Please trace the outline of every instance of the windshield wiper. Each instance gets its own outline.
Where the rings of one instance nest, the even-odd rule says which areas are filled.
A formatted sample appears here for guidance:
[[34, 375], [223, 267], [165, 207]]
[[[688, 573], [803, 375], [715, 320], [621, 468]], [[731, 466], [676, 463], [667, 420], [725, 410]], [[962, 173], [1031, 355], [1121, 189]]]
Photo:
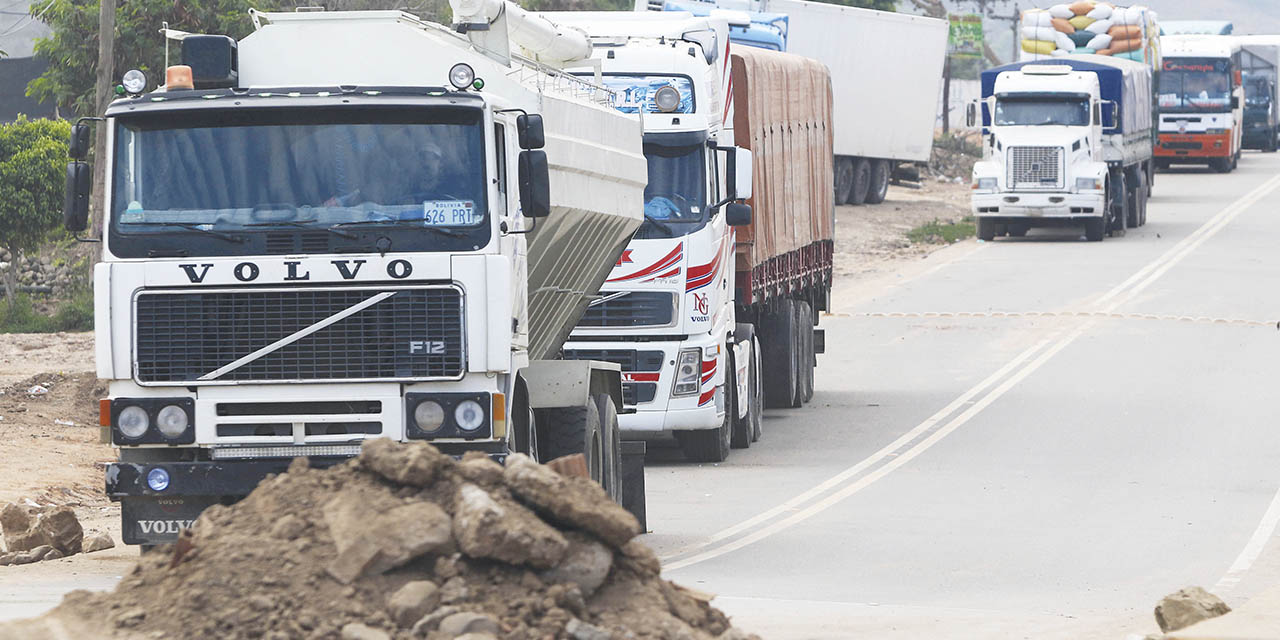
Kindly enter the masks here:
[[229, 242], [238, 243], [244, 243], [245, 239], [242, 237], [206, 228], [207, 223], [198, 223], [178, 221], [137, 221], [135, 222], [122, 222], [116, 223], [125, 226], [173, 226], [200, 232]]
[[647, 214], [644, 214], [645, 220], [664, 232], [668, 234], [674, 234], [674, 230], [669, 224], [659, 219], [653, 217]]
[[319, 227], [300, 221], [278, 221], [276, 222], [270, 222], [252, 223], [240, 225], [244, 227], [260, 227], [283, 226], [288, 226], [306, 229], [321, 229], [341, 237], [351, 239], [358, 238], [358, 235], [336, 228], [338, 225], [326, 227]]
[[417, 218], [395, 219], [382, 219], [351, 221], [338, 223], [331, 225], [330, 229], [335, 231], [339, 227], [375, 225], [382, 225], [419, 230], [426, 230], [439, 234], [457, 238], [466, 237], [467, 233], [453, 229], [430, 226], [423, 224], [412, 224], [416, 222], [424, 223], [429, 220], [424, 217]]

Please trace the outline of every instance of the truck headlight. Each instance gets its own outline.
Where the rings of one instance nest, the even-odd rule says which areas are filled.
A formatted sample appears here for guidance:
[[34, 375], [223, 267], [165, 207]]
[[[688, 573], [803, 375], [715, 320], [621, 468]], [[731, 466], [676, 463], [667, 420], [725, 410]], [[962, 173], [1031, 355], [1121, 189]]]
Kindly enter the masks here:
[[150, 418], [147, 412], [142, 407], [136, 406], [130, 406], [121, 411], [117, 419], [118, 427], [122, 435], [131, 439], [137, 439], [143, 436], [150, 426]]
[[672, 396], [685, 396], [697, 393], [700, 385], [701, 367], [701, 349], [697, 348], [683, 349], [679, 352], [676, 365], [676, 373]]
[[157, 428], [164, 437], [171, 439], [176, 439], [182, 436], [187, 429], [190, 423], [187, 413], [180, 407], [176, 405], [167, 405], [160, 410], [157, 416]]
[[484, 425], [485, 417], [485, 412], [479, 403], [473, 400], [466, 400], [458, 404], [454, 412], [454, 416], [456, 423], [461, 430], [468, 432], [475, 431]]
[[1100, 178], [1076, 178], [1076, 191], [1102, 191], [1105, 187], [1104, 181]]
[[972, 188], [973, 190], [982, 191], [996, 191], [998, 188], [998, 183], [997, 178], [991, 177], [986, 178], [979, 178], [973, 183]]
[[436, 431], [443, 425], [444, 419], [444, 411], [442, 407], [439, 403], [432, 400], [426, 400], [417, 404], [413, 413], [414, 420], [418, 428], [427, 433], [432, 433]]

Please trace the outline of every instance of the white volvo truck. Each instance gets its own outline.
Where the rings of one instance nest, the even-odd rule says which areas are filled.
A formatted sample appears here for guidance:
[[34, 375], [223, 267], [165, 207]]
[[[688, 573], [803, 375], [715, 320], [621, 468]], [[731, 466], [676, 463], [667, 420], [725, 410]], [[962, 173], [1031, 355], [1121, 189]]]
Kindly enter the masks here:
[[[238, 43], [224, 36], [185, 35], [181, 46], [184, 65], [171, 68], [166, 86], [148, 93], [141, 74], [126, 74], [127, 95], [111, 104], [104, 117], [109, 145], [95, 156], [107, 165], [102, 261], [95, 270], [97, 375], [111, 382], [100, 412], [120, 460], [107, 468], [107, 493], [122, 504], [124, 541], [147, 546], [170, 541], [207, 506], [245, 496], [263, 478], [305, 455], [314, 466], [337, 463], [358, 453], [363, 439], [426, 440], [454, 456], [477, 449], [499, 460], [513, 450], [549, 459], [585, 451], [593, 476], [618, 497], [620, 468], [616, 412], [622, 407], [619, 367], [611, 363], [551, 360], [640, 224], [646, 174], [639, 123], [613, 109], [612, 95], [551, 67], [589, 56], [587, 38], [497, 0], [458, 0], [452, 30], [397, 11], [254, 13], [256, 31]], [[66, 224], [73, 231], [84, 230], [88, 201], [87, 124], [73, 132]]]
[[990, 69], [982, 73], [982, 103], [969, 105], [969, 126], [977, 125], [979, 105], [982, 113], [984, 159], [973, 168], [971, 208], [977, 220], [979, 238], [989, 242], [999, 235], [1024, 236], [1032, 226], [1083, 225], [1088, 241], [1101, 241], [1105, 234], [1122, 235], [1126, 229], [1144, 224], [1153, 171], [1153, 113], [1151, 68], [1143, 64], [1106, 56], [1083, 55], [1058, 58], [1049, 63], [1021, 62]]
[[[649, 170], [643, 223], [567, 343], [565, 357], [612, 361], [622, 365], [626, 405], [635, 409], [620, 418], [625, 432], [645, 437], [674, 436], [689, 460], [721, 462], [733, 446], [745, 447], [759, 437], [766, 385], [795, 388], [797, 393], [774, 393], [777, 406], [797, 406], [811, 395], [815, 310], [825, 303], [830, 277], [821, 265], [823, 242], [809, 243], [811, 229], [830, 231], [830, 87], [819, 64], [784, 54], [730, 55], [727, 21], [677, 12], [636, 14], [616, 13], [547, 14], [553, 21], [581, 28], [591, 36], [603, 84], [625, 96], [619, 108], [637, 116], [644, 125], [644, 148]], [[735, 121], [754, 122], [735, 110], [735, 93], [750, 90], [756, 119], [762, 109], [776, 119], [757, 125], [774, 132], [767, 142], [735, 130]], [[771, 150], [775, 166], [753, 166], [747, 144]], [[789, 108], [783, 87], [820, 108]], [[750, 208], [735, 201], [753, 197], [777, 200], [777, 206]], [[775, 242], [743, 233], [775, 235]], [[761, 370], [770, 361], [778, 373]], [[795, 255], [785, 255], [795, 239]]]

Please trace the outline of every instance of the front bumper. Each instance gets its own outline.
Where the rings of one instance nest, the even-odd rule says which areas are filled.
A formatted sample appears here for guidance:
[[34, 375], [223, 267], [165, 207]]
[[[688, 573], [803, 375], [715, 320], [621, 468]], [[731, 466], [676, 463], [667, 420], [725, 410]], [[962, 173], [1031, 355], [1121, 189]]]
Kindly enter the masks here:
[[[719, 428], [723, 421], [723, 409], [716, 409], [719, 403], [713, 403], [704, 406], [688, 409], [672, 409], [664, 411], [638, 410], [634, 413], [619, 416], [620, 430], [637, 433], [650, 433], [669, 432], [679, 430], [703, 430]], [[722, 393], [722, 388], [715, 393]]]
[[1183, 134], [1161, 133], [1154, 151], [1154, 157], [1161, 159], [1175, 161], [1183, 160], [1194, 161], [1204, 161], [1215, 158], [1231, 157], [1232, 153], [1232, 132], [1228, 131], [1224, 133], [1195, 133]]
[[974, 194], [971, 200], [971, 210], [976, 217], [1013, 218], [1079, 218], [1102, 217], [1105, 213], [1105, 197], [1102, 193], [1092, 194], [1070, 193], [1037, 193], [1005, 192], [1004, 193]]

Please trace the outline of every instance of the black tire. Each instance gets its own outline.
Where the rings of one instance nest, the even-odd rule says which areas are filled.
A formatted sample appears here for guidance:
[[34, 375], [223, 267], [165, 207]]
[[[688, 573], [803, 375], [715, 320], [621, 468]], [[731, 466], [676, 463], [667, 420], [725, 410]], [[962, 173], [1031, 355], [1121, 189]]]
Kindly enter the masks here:
[[885, 160], [872, 160], [870, 170], [870, 187], [865, 202], [868, 204], [878, 204], [883, 203], [887, 196], [887, 192], [891, 177], [891, 166], [889, 161]]
[[[728, 456], [731, 446], [733, 425], [736, 412], [732, 394], [725, 391], [724, 396], [725, 415], [721, 425], [715, 429], [688, 431], [679, 431], [673, 432], [685, 456], [690, 462], [711, 463], [723, 462]], [[726, 357], [725, 386], [726, 390], [736, 385], [735, 372], [730, 358]]]
[[1171, 165], [1171, 162], [1167, 160], [1158, 159], [1154, 161], [1155, 167], [1157, 170], [1164, 171], [1170, 169]]
[[595, 398], [599, 412], [604, 456], [602, 473], [604, 480], [602, 484], [612, 499], [620, 504], [622, 500], [622, 486], [621, 434], [617, 410], [613, 400], [608, 394], [598, 394]]
[[1016, 237], [1018, 238], [1025, 237], [1029, 231], [1029, 225], [1025, 224], [1008, 224], [1008, 235], [1011, 237]]
[[1280, 147], [1280, 129], [1276, 129], [1270, 137], [1270, 139], [1264, 150], [1265, 153], [1275, 153]]
[[798, 302], [797, 307], [797, 325], [801, 339], [799, 371], [799, 401], [796, 406], [810, 401], [814, 393], [815, 356], [813, 340], [813, 319], [811, 307], [808, 302]]
[[763, 314], [761, 327], [762, 360], [764, 364], [762, 371], [765, 392], [764, 396], [765, 406], [769, 408], [783, 408], [792, 406], [798, 386], [795, 349], [797, 345], [796, 336], [794, 300], [784, 299], [777, 304], [774, 309]]
[[1219, 173], [1229, 173], [1232, 169], [1231, 162], [1229, 159], [1221, 158], [1215, 158], [1210, 160], [1210, 168]]
[[550, 461], [565, 456], [580, 453], [584, 454], [591, 478], [603, 486], [607, 478], [605, 471], [604, 436], [602, 432], [599, 409], [597, 402], [593, 401], [584, 406], [546, 409], [540, 410], [537, 415], [539, 456], [539, 460]]
[[1091, 242], [1099, 242], [1103, 240], [1105, 236], [1105, 217], [1088, 218], [1085, 223], [1085, 235], [1087, 240]]
[[1129, 194], [1127, 188], [1127, 182], [1123, 172], [1117, 172], [1108, 182], [1106, 200], [1108, 206], [1105, 225], [1108, 233], [1111, 237], [1121, 237], [1125, 236]]
[[1132, 229], [1140, 226], [1140, 214], [1138, 202], [1141, 196], [1140, 187], [1131, 185], [1126, 198], [1126, 208], [1127, 212], [1125, 220], [1126, 227]]
[[834, 176], [835, 205], [840, 205], [844, 204], [848, 201], [852, 191], [854, 178], [853, 171], [853, 163], [852, 158], [844, 156], [835, 157]]
[[528, 402], [527, 388], [523, 380], [518, 380], [516, 387], [510, 413], [511, 444], [513, 451], [528, 455], [538, 461], [538, 453], [537, 422], [535, 414]]
[[867, 198], [871, 187], [871, 162], [865, 158], [853, 158], [853, 181], [852, 188], [847, 203], [853, 205], [861, 205], [867, 202]]
[[987, 218], [977, 218], [977, 235], [980, 240], [987, 242], [993, 241], [996, 235], [995, 230], [996, 224], [993, 219]]
[[752, 442], [758, 442], [762, 436], [763, 413], [765, 409], [763, 379], [763, 358], [761, 352], [760, 342], [757, 337], [754, 341], [754, 361], [757, 374], [755, 382], [756, 386], [752, 399], [753, 403], [751, 412], [752, 418]]
[[1144, 226], [1147, 222], [1147, 212], [1149, 197], [1149, 193], [1150, 187], [1144, 182], [1138, 194], [1138, 226]]
[[735, 412], [731, 437], [731, 447], [740, 449], [749, 448], [756, 438], [755, 434], [757, 426], [753, 424], [759, 420], [759, 411], [762, 405], [758, 396], [760, 375], [753, 328], [749, 325], [738, 324], [735, 330], [735, 339], [748, 343], [747, 382], [747, 396], [743, 398], [736, 398], [736, 388], [731, 390], [735, 397], [735, 410], [739, 401], [745, 401], [747, 412], [744, 416], [738, 417]]

